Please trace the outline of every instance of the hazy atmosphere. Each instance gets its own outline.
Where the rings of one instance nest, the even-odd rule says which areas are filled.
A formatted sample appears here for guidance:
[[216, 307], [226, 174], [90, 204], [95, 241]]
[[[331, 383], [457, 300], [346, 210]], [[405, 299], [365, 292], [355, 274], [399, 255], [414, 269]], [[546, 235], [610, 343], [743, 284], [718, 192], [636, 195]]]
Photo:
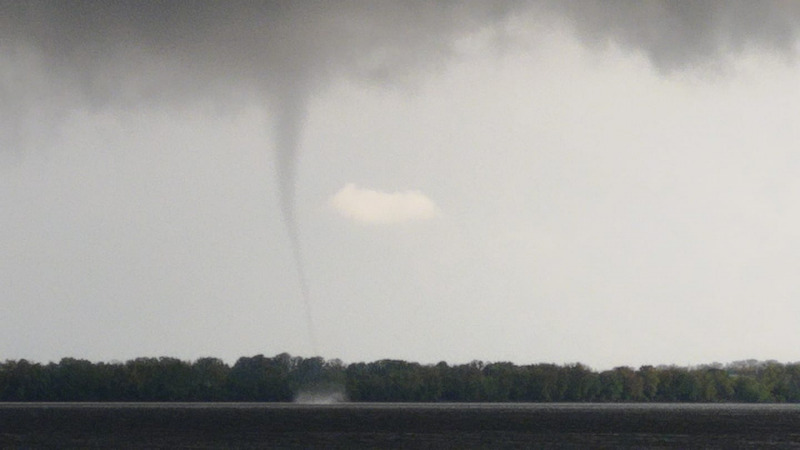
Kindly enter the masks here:
[[393, 358], [429, 363], [443, 361], [581, 362], [599, 370], [619, 365], [711, 363], [749, 358], [800, 361], [800, 152], [800, 3], [784, 1], [469, 1], [101, 2], [0, 0], [0, 359], [56, 360], [68, 356], [102, 361], [165, 355], [188, 359], [281, 353], [359, 361]]

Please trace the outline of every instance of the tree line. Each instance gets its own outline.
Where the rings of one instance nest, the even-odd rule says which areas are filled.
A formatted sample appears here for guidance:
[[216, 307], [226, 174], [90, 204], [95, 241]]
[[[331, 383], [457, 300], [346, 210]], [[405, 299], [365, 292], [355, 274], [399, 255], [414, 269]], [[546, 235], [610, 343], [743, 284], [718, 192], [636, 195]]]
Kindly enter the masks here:
[[718, 364], [690, 367], [664, 366], [620, 367], [603, 371], [594, 371], [581, 364], [554, 365], [550, 364], [517, 365], [507, 362], [486, 363], [479, 361], [457, 365], [439, 364], [427, 365], [399, 360], [384, 360], [346, 364], [336, 359], [294, 357], [284, 353], [271, 357], [260, 355], [239, 358], [231, 367], [218, 358], [204, 358], [188, 361], [168, 357], [135, 359], [124, 362], [94, 362], [66, 357], [57, 363], [39, 364], [24, 359], [0, 362], [0, 401], [235, 401], [290, 402], [303, 392], [331, 393], [355, 402], [800, 402], [800, 363], [763, 362], [751, 360], [722, 365]]

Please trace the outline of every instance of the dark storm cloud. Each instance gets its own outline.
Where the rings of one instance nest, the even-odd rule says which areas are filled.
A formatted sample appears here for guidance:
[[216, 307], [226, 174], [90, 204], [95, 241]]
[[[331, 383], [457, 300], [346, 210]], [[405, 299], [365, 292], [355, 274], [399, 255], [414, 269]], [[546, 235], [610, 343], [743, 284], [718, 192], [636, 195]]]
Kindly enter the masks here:
[[296, 149], [309, 96], [336, 77], [344, 75], [380, 84], [423, 75], [429, 68], [439, 66], [451, 56], [454, 38], [488, 27], [502, 28], [508, 18], [517, 17], [530, 27], [555, 18], [570, 26], [589, 46], [612, 42], [646, 55], [659, 70], [667, 72], [700, 63], [713, 62], [752, 46], [794, 55], [800, 18], [800, 3], [784, 1], [761, 2], [741, 1], [523, 1], [241, 1], [0, 1], [0, 98], [4, 117], [3, 142], [13, 142], [48, 116], [79, 105], [91, 107], [177, 101], [212, 96], [221, 101], [233, 92], [252, 94], [270, 104], [277, 133], [276, 140], [284, 213], [291, 222]]
[[658, 69], [664, 72], [719, 60], [751, 47], [794, 55], [800, 18], [800, 3], [785, 1], [596, 1], [426, 1], [158, 1], [34, 1], [0, 0], [0, 111], [4, 115], [0, 143], [15, 148], [26, 134], [43, 133], [60, 112], [77, 107], [128, 106], [151, 102], [171, 102], [210, 96], [223, 102], [233, 92], [251, 94], [270, 106], [275, 135], [282, 209], [291, 229], [294, 223], [293, 204], [296, 153], [309, 97], [336, 77], [347, 76], [378, 84], [422, 76], [452, 56], [454, 38], [491, 27], [502, 31], [507, 19], [514, 17], [530, 28], [549, 20], [560, 20], [591, 47], [610, 42], [646, 55]]
[[794, 54], [800, 17], [800, 6], [797, 2], [705, 1], [470, 1], [466, 2], [394, 1], [270, 1], [266, 2], [80, 1], [0, 1], [0, 56], [2, 63], [4, 96], [9, 97], [23, 88], [24, 81], [9, 75], [17, 66], [36, 62], [51, 84], [67, 89], [94, 105], [151, 99], [166, 100], [246, 88], [269, 94], [284, 88], [302, 97], [337, 75], [355, 76], [377, 82], [391, 81], [420, 73], [420, 69], [440, 65], [451, 53], [453, 38], [484, 28], [501, 25], [511, 16], [540, 18], [561, 17], [590, 46], [612, 41], [628, 49], [644, 53], [659, 69], [670, 70], [712, 60], [752, 46]]
[[592, 45], [614, 42], [630, 50], [644, 53], [659, 70], [666, 72], [695, 65], [717, 62], [747, 49], [765, 50], [794, 55], [797, 49], [798, 30], [800, 26], [800, 3], [789, 1], [760, 1], [734, 0], [684, 1], [680, 0], [648, 1], [623, 0], [619, 1], [576, 1], [554, 2], [550, 5], [553, 10], [571, 19], [578, 33], [587, 44]]
[[211, 96], [221, 100], [234, 91], [253, 93], [269, 105], [276, 134], [276, 146], [282, 207], [289, 224], [294, 222], [292, 206], [296, 151], [308, 97], [334, 77], [344, 75], [384, 82], [415, 75], [422, 68], [446, 59], [453, 37], [501, 19], [509, 13], [508, 6], [496, 6], [491, 2], [468, 3], [415, 1], [397, 2], [313, 2], [277, 1], [267, 2], [80, 1], [24, 2], [4, 1], [0, 4], [0, 61], [4, 67], [0, 90], [9, 126], [6, 137], [21, 128], [26, 118], [34, 115], [38, 103], [55, 110], [73, 107], [75, 103], [92, 107], [175, 101]]
[[76, 107], [127, 106], [150, 102], [171, 102], [210, 96], [221, 101], [233, 92], [251, 94], [269, 104], [273, 121], [283, 210], [289, 224], [294, 222], [292, 209], [296, 152], [309, 96], [340, 75], [376, 83], [387, 83], [423, 75], [452, 56], [453, 39], [487, 27], [502, 30], [506, 20], [514, 16], [531, 28], [549, 20], [560, 20], [589, 45], [598, 46], [610, 41], [645, 55], [663, 72], [718, 61], [752, 46], [794, 56], [800, 19], [800, 3], [784, 1], [761, 2], [741, 1], [528, 1], [264, 1], [26, 1], [0, 0], [0, 109], [4, 115], [2, 143], [11, 148], [27, 133], [36, 133], [39, 121], [47, 127], [47, 116]]
[[30, 51], [42, 57], [45, 68], [62, 81], [72, 81], [91, 99], [100, 103], [113, 97], [117, 89], [136, 88], [146, 95], [151, 88], [168, 97], [197, 88], [207, 89], [211, 85], [247, 84], [270, 90], [289, 84], [301, 84], [325, 80], [335, 73], [344, 72], [379, 78], [418, 69], [421, 64], [439, 60], [447, 51], [453, 34], [462, 33], [503, 15], [503, 11], [489, 4], [460, 5], [455, 3], [433, 2], [119, 2], [12, 2], [3, 2], [0, 29], [5, 59]]

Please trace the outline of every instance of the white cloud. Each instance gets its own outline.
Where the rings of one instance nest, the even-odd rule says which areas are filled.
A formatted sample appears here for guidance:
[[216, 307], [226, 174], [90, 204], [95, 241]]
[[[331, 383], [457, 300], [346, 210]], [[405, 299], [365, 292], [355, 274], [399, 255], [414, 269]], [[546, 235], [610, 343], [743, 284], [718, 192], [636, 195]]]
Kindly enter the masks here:
[[401, 192], [388, 193], [359, 187], [352, 183], [348, 183], [330, 199], [329, 204], [343, 216], [358, 222], [370, 224], [390, 224], [431, 219], [439, 215], [439, 210], [435, 203], [420, 191], [412, 190]]

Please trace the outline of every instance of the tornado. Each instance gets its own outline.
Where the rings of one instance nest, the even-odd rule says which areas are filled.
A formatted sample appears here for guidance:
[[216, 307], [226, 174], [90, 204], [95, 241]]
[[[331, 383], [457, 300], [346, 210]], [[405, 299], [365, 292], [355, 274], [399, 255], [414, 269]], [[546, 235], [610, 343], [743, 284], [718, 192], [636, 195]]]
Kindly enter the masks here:
[[273, 113], [278, 191], [280, 206], [292, 250], [293, 263], [295, 267], [302, 300], [309, 341], [314, 355], [318, 355], [318, 347], [312, 311], [312, 305], [300, 240], [299, 229], [295, 212], [295, 193], [298, 151], [299, 143], [306, 114], [307, 89], [299, 76], [282, 83], [274, 97]]

